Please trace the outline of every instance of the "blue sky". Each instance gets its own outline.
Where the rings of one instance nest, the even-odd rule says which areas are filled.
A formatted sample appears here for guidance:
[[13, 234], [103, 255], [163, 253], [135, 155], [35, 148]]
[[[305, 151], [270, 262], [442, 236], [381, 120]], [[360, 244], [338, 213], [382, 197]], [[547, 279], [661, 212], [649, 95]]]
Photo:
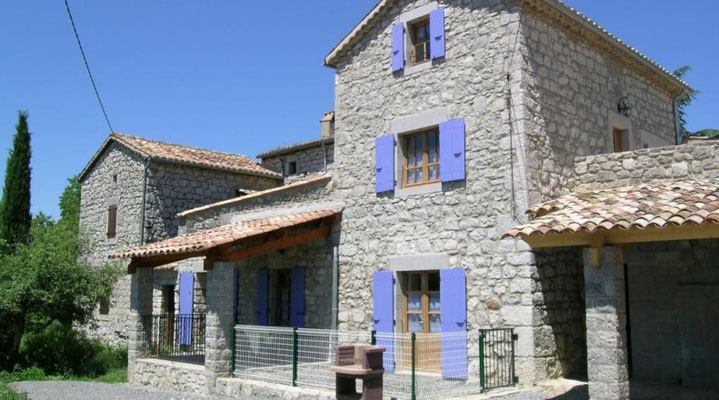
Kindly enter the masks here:
[[[70, 0], [74, 18], [114, 129], [160, 140], [251, 155], [275, 146], [318, 137], [321, 114], [333, 108], [334, 71], [321, 65], [326, 53], [373, 7], [375, 0], [322, 0], [281, 2], [133, 0], [111, 2], [83, 0]], [[29, 110], [33, 144], [32, 211], [58, 215], [57, 200], [69, 177], [79, 172], [106, 138], [108, 130], [93, 93], [68, 20], [62, 0], [46, 1], [4, 0], [0, 6], [0, 49], [4, 61], [0, 65], [0, 176], [4, 176], [5, 163], [19, 109]], [[571, 5], [670, 70], [686, 64], [694, 66], [686, 81], [703, 92], [688, 111], [689, 129], [719, 128], [719, 47], [718, 0], [568, 0]]]

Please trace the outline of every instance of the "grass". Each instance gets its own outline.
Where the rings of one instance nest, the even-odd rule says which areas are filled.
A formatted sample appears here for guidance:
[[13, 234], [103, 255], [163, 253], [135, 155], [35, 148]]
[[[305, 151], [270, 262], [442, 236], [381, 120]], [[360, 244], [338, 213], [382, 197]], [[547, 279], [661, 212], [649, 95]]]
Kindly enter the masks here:
[[103, 375], [95, 377], [65, 375], [55, 376], [47, 376], [38, 368], [33, 368], [25, 370], [16, 370], [11, 373], [5, 372], [0, 372], [0, 400], [27, 400], [27, 397], [12, 390], [9, 385], [11, 382], [30, 381], [74, 381], [97, 382], [112, 384], [127, 382], [127, 370], [124, 366], [123, 368], [116, 368], [109, 371]]

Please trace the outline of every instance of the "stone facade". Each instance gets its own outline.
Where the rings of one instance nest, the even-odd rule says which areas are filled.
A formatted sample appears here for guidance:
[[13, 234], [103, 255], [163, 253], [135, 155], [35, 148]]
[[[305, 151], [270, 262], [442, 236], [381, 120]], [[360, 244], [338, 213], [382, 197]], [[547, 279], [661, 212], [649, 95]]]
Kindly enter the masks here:
[[[82, 179], [80, 225], [92, 249], [82, 259], [93, 268], [108, 263], [108, 255], [117, 250], [138, 245], [141, 241], [142, 197], [146, 161], [123, 145], [112, 141]], [[148, 170], [145, 215], [145, 241], [156, 241], [176, 235], [178, 230], [176, 213], [209, 203], [235, 197], [238, 189], [262, 190], [280, 185], [282, 180], [238, 173], [227, 172], [153, 161]], [[109, 310], [98, 310], [93, 326], [89, 330], [90, 335], [113, 345], [123, 345], [128, 336], [127, 323], [129, 305], [130, 277], [122, 276], [114, 288]], [[116, 238], [107, 238], [108, 209], [109, 205], [118, 205]], [[118, 268], [126, 268], [126, 264], [116, 263]]]
[[296, 172], [292, 175], [305, 175], [321, 171], [330, 170], [334, 163], [334, 144], [330, 139], [323, 144], [321, 143], [308, 148], [304, 148], [294, 151], [283, 152], [282, 154], [274, 155], [263, 157], [261, 165], [265, 168], [289, 176], [288, 165], [291, 161], [296, 163]]
[[207, 394], [207, 384], [203, 366], [153, 359], [141, 359], [134, 362], [134, 373], [132, 379], [133, 383], [151, 386], [159, 389], [176, 391], [188, 393]]

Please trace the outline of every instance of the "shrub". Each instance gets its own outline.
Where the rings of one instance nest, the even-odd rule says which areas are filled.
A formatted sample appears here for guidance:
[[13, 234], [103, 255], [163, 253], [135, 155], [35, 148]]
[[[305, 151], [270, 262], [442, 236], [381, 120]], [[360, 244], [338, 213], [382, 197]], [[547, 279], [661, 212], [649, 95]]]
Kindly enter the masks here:
[[88, 339], [84, 334], [56, 321], [48, 325], [42, 332], [25, 334], [20, 350], [21, 364], [25, 368], [34, 366], [42, 368], [47, 375], [68, 375], [93, 377], [102, 375], [112, 369], [122, 368], [127, 365], [127, 349], [107, 347], [96, 341]]

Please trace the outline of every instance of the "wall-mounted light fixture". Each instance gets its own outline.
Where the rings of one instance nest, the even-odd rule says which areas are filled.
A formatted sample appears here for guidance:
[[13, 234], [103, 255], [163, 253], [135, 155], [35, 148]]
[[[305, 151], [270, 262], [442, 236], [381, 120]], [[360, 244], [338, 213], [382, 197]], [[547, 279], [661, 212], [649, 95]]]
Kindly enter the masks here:
[[617, 111], [621, 114], [629, 118], [632, 107], [628, 104], [628, 98], [625, 96], [620, 99], [617, 105]]

